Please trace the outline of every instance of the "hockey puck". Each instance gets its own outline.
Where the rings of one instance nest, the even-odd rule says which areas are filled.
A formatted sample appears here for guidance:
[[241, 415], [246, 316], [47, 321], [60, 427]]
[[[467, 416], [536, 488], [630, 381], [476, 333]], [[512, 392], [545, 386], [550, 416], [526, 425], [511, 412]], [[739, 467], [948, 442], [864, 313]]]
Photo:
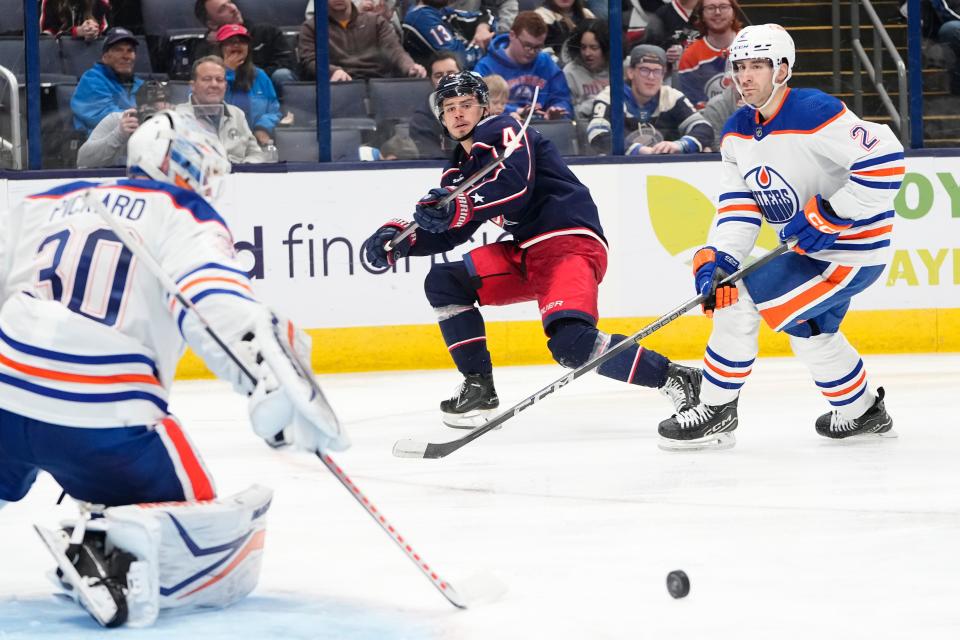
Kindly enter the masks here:
[[668, 591], [673, 598], [677, 599], [682, 598], [688, 595], [690, 588], [689, 578], [685, 572], [681, 570], [671, 571], [667, 576], [666, 581]]

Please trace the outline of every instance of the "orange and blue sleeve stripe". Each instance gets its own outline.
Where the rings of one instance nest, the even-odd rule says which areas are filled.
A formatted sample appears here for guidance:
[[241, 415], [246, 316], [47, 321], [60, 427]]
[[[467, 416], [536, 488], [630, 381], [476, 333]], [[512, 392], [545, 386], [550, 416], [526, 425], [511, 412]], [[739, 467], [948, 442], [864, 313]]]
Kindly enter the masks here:
[[762, 217], [760, 208], [749, 191], [740, 192], [725, 192], [719, 196], [716, 225], [732, 222], [741, 222], [760, 226], [762, 222]]
[[904, 153], [899, 152], [867, 159], [854, 163], [850, 168], [850, 181], [862, 186], [875, 189], [885, 189], [896, 190], [900, 188], [905, 170]]

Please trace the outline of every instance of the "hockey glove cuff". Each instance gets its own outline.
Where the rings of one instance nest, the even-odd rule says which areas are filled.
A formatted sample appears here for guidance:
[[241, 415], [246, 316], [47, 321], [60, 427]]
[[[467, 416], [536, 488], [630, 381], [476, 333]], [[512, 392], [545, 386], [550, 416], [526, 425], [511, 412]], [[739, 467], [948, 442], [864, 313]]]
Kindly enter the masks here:
[[811, 253], [827, 249], [835, 243], [840, 233], [851, 226], [851, 221], [839, 217], [828, 201], [818, 194], [809, 200], [801, 213], [795, 215], [779, 232], [780, 239], [785, 242], [791, 238], [796, 238], [796, 244], [793, 250], [800, 254]]
[[434, 188], [417, 203], [414, 215], [414, 219], [423, 230], [430, 233], [440, 233], [465, 226], [473, 217], [473, 205], [471, 200], [464, 192], [444, 207], [440, 207], [441, 200], [449, 195], [451, 190], [443, 188]]
[[385, 246], [409, 226], [409, 222], [399, 219], [394, 219], [384, 224], [364, 242], [363, 249], [367, 262], [373, 267], [383, 269], [391, 266], [401, 259], [409, 255], [412, 248], [416, 243], [416, 232], [412, 233], [388, 252]]
[[738, 291], [735, 284], [731, 284], [718, 287], [719, 282], [739, 269], [739, 262], [730, 255], [711, 246], [701, 248], [694, 256], [693, 263], [693, 272], [695, 280], [695, 287], [698, 294], [705, 296], [702, 306], [702, 310], [707, 317], [712, 317], [714, 310], [731, 306], [738, 301]]

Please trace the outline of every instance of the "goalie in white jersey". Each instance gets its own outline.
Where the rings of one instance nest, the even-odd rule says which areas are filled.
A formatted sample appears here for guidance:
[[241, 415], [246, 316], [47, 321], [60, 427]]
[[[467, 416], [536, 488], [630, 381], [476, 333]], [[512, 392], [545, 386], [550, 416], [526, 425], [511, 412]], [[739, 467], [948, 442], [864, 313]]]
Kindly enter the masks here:
[[[248, 277], [236, 258], [229, 227], [210, 203], [230, 166], [219, 140], [189, 116], [163, 111], [141, 125], [128, 141], [128, 179], [107, 183], [73, 182], [30, 197], [3, 218], [0, 256], [0, 505], [25, 497], [40, 470], [48, 471], [71, 497], [88, 505], [86, 515], [57, 533], [37, 528], [58, 562], [64, 585], [102, 625], [151, 625], [161, 608], [189, 605], [226, 605], [246, 595], [256, 585], [271, 490], [256, 486], [229, 498], [217, 500], [214, 484], [198, 452], [166, 406], [175, 368], [187, 342], [217, 375], [232, 382], [236, 390], [249, 395], [253, 431], [273, 444], [293, 442], [310, 450], [346, 447], [345, 435], [303, 415], [293, 389], [276, 381], [289, 379], [293, 366], [287, 354], [308, 352], [308, 338], [288, 324], [282, 324], [254, 298]], [[90, 190], [111, 217], [132, 233], [143, 252], [152, 256], [257, 381], [252, 381], [208, 334], [194, 312], [183, 308], [131, 249], [84, 200]], [[289, 343], [277, 352], [278, 333]], [[89, 511], [102, 511], [103, 518], [89, 519]]]
[[[788, 335], [793, 352], [808, 366], [814, 381], [832, 410], [815, 421], [816, 433], [829, 438], [892, 435], [892, 421], [885, 408], [883, 388], [871, 391], [861, 357], [838, 330], [852, 297], [878, 279], [888, 258], [894, 218], [894, 200], [904, 173], [904, 149], [888, 127], [858, 119], [841, 101], [818, 90], [787, 87], [795, 61], [794, 43], [782, 26], [769, 24], [749, 26], [740, 31], [729, 49], [735, 82], [746, 104], [728, 119], [721, 141], [722, 186], [717, 213], [706, 246], [696, 253], [693, 265], [697, 291], [709, 296], [703, 310], [713, 317], [713, 330], [706, 349], [700, 404], [659, 424], [662, 449], [726, 448], [734, 445], [733, 431], [737, 426], [737, 399], [757, 356], [760, 321]], [[720, 279], [736, 270], [753, 249], [764, 220], [778, 231], [782, 240], [796, 239], [795, 248], [732, 286], [716, 287]]]

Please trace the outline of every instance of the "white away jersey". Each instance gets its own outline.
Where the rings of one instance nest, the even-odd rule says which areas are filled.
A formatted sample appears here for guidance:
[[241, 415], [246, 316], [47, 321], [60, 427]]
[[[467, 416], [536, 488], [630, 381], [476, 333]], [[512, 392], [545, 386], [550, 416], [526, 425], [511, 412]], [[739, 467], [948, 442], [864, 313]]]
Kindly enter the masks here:
[[780, 107], [771, 118], [760, 124], [757, 111], [745, 106], [733, 114], [726, 124], [721, 142], [722, 184], [716, 215], [708, 243], [742, 260], [752, 250], [764, 219], [779, 231], [817, 193], [827, 198], [838, 216], [853, 221], [852, 227], [842, 233], [830, 249], [809, 254], [819, 260], [854, 265], [882, 265], [887, 261], [894, 219], [894, 198], [900, 186], [905, 169], [903, 147], [887, 126], [861, 120], [848, 110], [840, 100], [814, 89], [789, 89]]
[[95, 212], [85, 208], [82, 195], [92, 187], [109, 212], [129, 228], [209, 320], [228, 340], [242, 330], [241, 318], [250, 318], [253, 301], [248, 278], [235, 259], [231, 234], [219, 214], [197, 193], [154, 181], [137, 179], [108, 183], [74, 182], [27, 198], [3, 219], [0, 252], [0, 407], [38, 420], [67, 426], [108, 427], [152, 424], [167, 414], [167, 397], [177, 363], [184, 349], [184, 309], [166, 294], [160, 283], [131, 253]]

